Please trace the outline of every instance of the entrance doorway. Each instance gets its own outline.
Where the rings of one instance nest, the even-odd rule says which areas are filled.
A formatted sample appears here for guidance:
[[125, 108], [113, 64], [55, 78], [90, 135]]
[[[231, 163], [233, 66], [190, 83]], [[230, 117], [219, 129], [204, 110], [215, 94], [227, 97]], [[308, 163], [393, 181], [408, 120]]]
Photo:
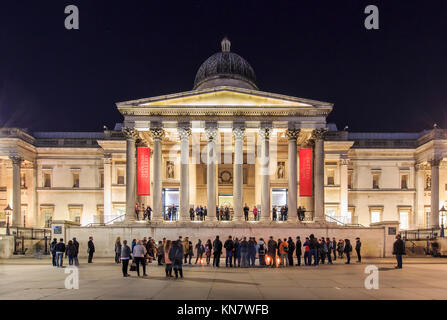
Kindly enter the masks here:
[[218, 205], [219, 207], [224, 206], [222, 207], [228, 206], [229, 208], [233, 208], [233, 195], [231, 194], [219, 194], [218, 199]]
[[288, 189], [286, 188], [275, 188], [273, 189], [272, 190], [272, 206], [276, 206], [278, 208], [287, 205], [288, 201]]
[[[163, 188], [162, 193], [163, 216], [163, 219], [167, 221], [177, 221], [179, 213], [178, 214], [179, 208], [179, 189], [177, 188]], [[173, 211], [172, 208], [173, 204], [175, 209]]]

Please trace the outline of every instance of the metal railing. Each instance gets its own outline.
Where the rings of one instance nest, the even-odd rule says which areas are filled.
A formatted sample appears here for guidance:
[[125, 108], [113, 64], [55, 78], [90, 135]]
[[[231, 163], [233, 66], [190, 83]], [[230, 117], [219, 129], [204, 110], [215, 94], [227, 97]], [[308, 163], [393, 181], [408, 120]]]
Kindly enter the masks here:
[[125, 216], [125, 214], [118, 216], [113, 219], [106, 222], [100, 223], [90, 223], [84, 226], [85, 227], [101, 226], [105, 226], [110, 224], [116, 221], [122, 221]]
[[431, 228], [427, 229], [406, 230], [404, 230], [400, 232], [402, 237], [403, 237], [407, 240], [435, 240], [440, 236], [441, 232], [440, 228]]
[[343, 226], [355, 226], [362, 227], [363, 225], [356, 223], [352, 221], [347, 217], [339, 216], [333, 216], [325, 215], [326, 221], [333, 222]]

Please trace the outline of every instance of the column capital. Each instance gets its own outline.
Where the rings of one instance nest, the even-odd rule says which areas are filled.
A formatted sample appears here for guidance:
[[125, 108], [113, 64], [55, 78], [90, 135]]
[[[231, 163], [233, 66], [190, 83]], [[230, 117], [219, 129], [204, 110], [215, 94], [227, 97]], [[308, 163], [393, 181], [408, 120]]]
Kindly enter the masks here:
[[300, 129], [287, 129], [286, 132], [287, 137], [289, 141], [297, 140], [299, 136], [300, 132]]
[[314, 140], [324, 140], [328, 130], [326, 129], [328, 128], [320, 128], [318, 129], [314, 129], [312, 132], [312, 136], [310, 137]]
[[259, 137], [263, 140], [269, 140], [270, 136], [271, 129], [269, 128], [260, 128], [258, 133]]
[[232, 133], [235, 140], [242, 140], [244, 138], [245, 134], [245, 128], [241, 127], [234, 127]]
[[209, 127], [205, 128], [205, 133], [209, 142], [211, 142], [215, 140], [217, 138], [218, 134], [218, 129], [215, 127]]
[[138, 131], [133, 128], [128, 127], [124, 127], [123, 126], [122, 131], [125, 136], [127, 140], [136, 140], [138, 137]]
[[162, 128], [151, 128], [150, 131], [150, 133], [153, 139], [156, 140], [160, 140], [164, 137], [165, 133], [164, 129]]
[[12, 162], [12, 163], [16, 165], [20, 165], [22, 161], [23, 162], [24, 161], [23, 157], [16, 155], [10, 155], [9, 158]]
[[431, 159], [429, 162], [431, 167], [438, 167], [440, 164], [442, 160], [442, 158], [433, 158], [435, 159]]
[[190, 135], [191, 137], [191, 128], [187, 127], [180, 127], [177, 129], [181, 141], [189, 141]]
[[345, 158], [341, 158], [340, 160], [340, 164], [343, 165], [349, 165], [350, 161], [350, 159]]
[[422, 163], [417, 163], [419, 164], [415, 164], [415, 168], [417, 171], [422, 170], [428, 170], [430, 169], [428, 164]]
[[103, 160], [105, 164], [111, 164], [112, 160], [112, 154], [110, 153], [104, 153], [104, 157]]

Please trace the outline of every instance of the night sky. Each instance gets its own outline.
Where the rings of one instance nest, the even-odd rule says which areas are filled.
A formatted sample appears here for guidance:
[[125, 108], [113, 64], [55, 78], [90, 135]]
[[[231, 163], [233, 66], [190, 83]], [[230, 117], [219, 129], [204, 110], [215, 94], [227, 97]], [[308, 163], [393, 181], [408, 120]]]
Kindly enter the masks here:
[[[336, 105], [327, 122], [335, 122], [340, 130], [347, 124], [350, 131], [419, 131], [432, 127], [435, 122], [442, 128], [447, 128], [447, 0], [412, 1], [342, 0], [282, 1], [240, 0], [236, 1], [188, 0], [175, 2], [167, 0], [152, 1], [52, 0], [8, 0], [0, 3], [0, 126], [28, 128], [37, 131], [101, 131], [104, 125], [111, 127], [123, 119], [116, 109], [115, 102], [191, 90], [196, 72], [203, 61], [220, 49], [220, 41], [226, 34], [232, 42], [232, 50], [246, 59], [255, 70], [260, 90], [331, 102]], [[365, 30], [365, 7], [370, 4], [378, 5], [380, 12], [380, 30]], [[80, 11], [80, 30], [65, 30], [65, 5], [77, 5]]]

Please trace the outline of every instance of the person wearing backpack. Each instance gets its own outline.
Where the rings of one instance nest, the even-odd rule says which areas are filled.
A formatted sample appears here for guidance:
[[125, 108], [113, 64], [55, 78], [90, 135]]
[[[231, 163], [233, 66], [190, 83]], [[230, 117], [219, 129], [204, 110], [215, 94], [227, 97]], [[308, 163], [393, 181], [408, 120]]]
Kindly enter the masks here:
[[54, 238], [50, 245], [50, 251], [52, 255], [52, 265], [55, 267], [57, 267], [56, 254], [56, 250], [57, 240], [58, 239]]
[[293, 241], [291, 237], [289, 237], [287, 243], [288, 241], [288, 258], [289, 266], [294, 266], [293, 258], [293, 254], [295, 250], [295, 243]]

